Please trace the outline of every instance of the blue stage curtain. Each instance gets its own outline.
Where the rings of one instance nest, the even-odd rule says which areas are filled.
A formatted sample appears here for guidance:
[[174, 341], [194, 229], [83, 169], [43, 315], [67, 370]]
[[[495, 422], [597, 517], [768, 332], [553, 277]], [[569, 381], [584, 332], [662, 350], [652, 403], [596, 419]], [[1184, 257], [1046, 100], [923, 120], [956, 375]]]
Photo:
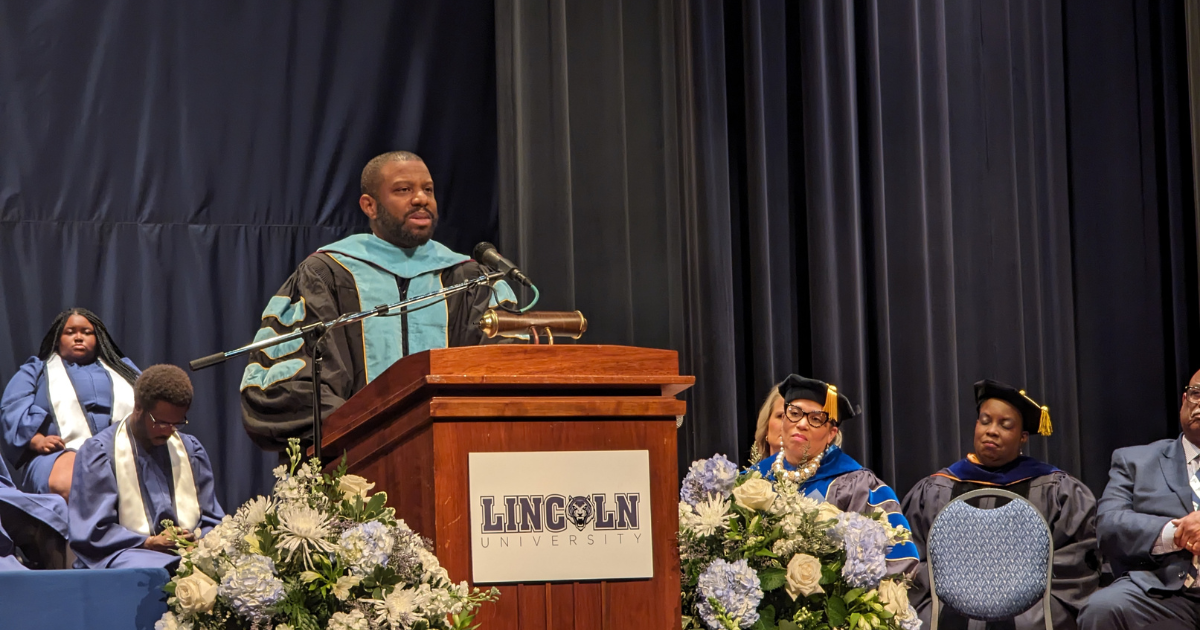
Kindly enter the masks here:
[[1179, 435], [1180, 390], [1200, 364], [1200, 320], [1182, 4], [1127, 0], [1026, 2], [886, 0], [786, 2], [781, 0], [690, 1], [691, 87], [694, 91], [695, 202], [683, 207], [688, 281], [683, 318], [694, 371], [706, 387], [680, 437], [689, 457], [749, 451], [757, 408], [770, 386], [792, 370], [826, 379], [863, 406], [864, 415], [845, 424], [846, 450], [904, 494], [915, 481], [960, 458], [971, 449], [975, 406], [970, 384], [987, 376], [1027, 388], [1050, 408], [1056, 433], [1050, 438], [1032, 437], [1027, 451], [1077, 475], [1100, 495], [1113, 448]]
[[[154, 0], [105, 0], [81, 3], [51, 0], [37, 3], [0, 2], [0, 359], [0, 381], [6, 382], [36, 347], [56, 312], [77, 304], [102, 316], [119, 344], [138, 365], [175, 364], [252, 341], [263, 305], [301, 259], [322, 245], [367, 227], [357, 203], [361, 167], [384, 150], [409, 149], [424, 156], [439, 188], [439, 239], [461, 252], [496, 235], [495, 65], [493, 7], [491, 1], [423, 2], [161, 2]], [[269, 487], [276, 455], [260, 453], [241, 428], [238, 386], [246, 361], [242, 359], [192, 375], [196, 390], [188, 430], [202, 441], [214, 461], [218, 498], [228, 510]]]

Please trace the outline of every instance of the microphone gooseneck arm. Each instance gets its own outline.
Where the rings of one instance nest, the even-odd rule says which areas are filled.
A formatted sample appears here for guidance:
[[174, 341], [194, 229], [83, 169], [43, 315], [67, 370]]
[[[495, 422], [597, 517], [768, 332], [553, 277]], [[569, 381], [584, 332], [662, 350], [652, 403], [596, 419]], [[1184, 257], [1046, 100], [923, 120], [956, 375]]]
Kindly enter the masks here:
[[356, 323], [369, 318], [382, 315], [392, 315], [391, 311], [437, 298], [448, 296], [503, 277], [504, 273], [492, 272], [477, 278], [444, 288], [438, 291], [394, 303], [355, 313], [345, 314], [328, 321], [312, 323], [284, 334], [248, 344], [232, 350], [217, 353], [191, 361], [188, 366], [194, 371], [209, 367], [239, 356], [293, 340], [321, 334], [328, 330]]
[[[320, 375], [322, 358], [319, 344], [329, 331], [359, 322], [372, 317], [394, 315], [431, 306], [438, 300], [482, 284], [487, 284], [504, 276], [502, 272], [492, 272], [445, 288], [438, 291], [390, 304], [383, 305], [364, 311], [342, 315], [329, 321], [317, 322], [304, 326], [285, 334], [255, 342], [235, 349], [210, 355], [190, 362], [189, 366], [194, 371], [224, 362], [235, 357], [300, 338], [305, 339], [312, 357], [313, 395], [313, 444], [314, 456], [321, 462], [321, 384]], [[416, 308], [407, 307], [428, 302]]]

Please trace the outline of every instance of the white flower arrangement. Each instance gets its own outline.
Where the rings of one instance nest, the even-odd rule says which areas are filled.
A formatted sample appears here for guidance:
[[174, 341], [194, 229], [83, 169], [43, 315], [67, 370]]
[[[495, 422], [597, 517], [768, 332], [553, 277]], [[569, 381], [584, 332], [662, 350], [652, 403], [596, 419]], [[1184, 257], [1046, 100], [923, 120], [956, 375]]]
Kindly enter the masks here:
[[737, 477], [735, 464], [720, 455], [694, 463], [683, 483], [678, 511], [683, 630], [918, 630], [921, 624], [907, 598], [907, 582], [902, 575], [887, 575], [886, 554], [892, 546], [909, 540], [910, 533], [902, 527], [892, 527], [880, 511], [869, 516], [843, 512], [835, 506], [800, 495], [795, 485], [787, 480], [769, 481], [753, 470]]
[[156, 630], [323, 630], [470, 630], [480, 603], [497, 599], [498, 590], [483, 591], [452, 583], [431, 549], [430, 543], [395, 518], [394, 509], [385, 507], [386, 493], [369, 494], [375, 485], [359, 476], [345, 474], [345, 464], [331, 475], [322, 474], [316, 460], [303, 461], [298, 440], [289, 442], [290, 465], [277, 467], [273, 496], [252, 499], [194, 543], [180, 538], [176, 527], [167, 521], [165, 534], [175, 540], [182, 559], [174, 579], [166, 585], [169, 610], [155, 625]]

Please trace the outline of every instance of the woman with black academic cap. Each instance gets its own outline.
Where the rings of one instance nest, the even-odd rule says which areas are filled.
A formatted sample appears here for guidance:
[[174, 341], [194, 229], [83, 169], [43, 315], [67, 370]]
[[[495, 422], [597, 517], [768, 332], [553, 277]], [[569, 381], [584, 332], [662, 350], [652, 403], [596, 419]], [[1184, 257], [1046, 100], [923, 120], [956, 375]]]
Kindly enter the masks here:
[[[1038, 405], [1023, 391], [995, 381], [983, 379], [974, 385], [977, 410], [974, 433], [974, 451], [965, 458], [918, 482], [903, 499], [903, 510], [913, 527], [913, 539], [925, 559], [927, 538], [933, 522], [940, 510], [955, 497], [980, 488], [1001, 488], [1025, 497], [1042, 513], [1050, 527], [1055, 548], [1052, 588], [1051, 615], [1057, 630], [1075, 630], [1077, 614], [1092, 592], [1099, 588], [1100, 572], [1095, 525], [1096, 501], [1089, 489], [1075, 478], [1049, 464], [1022, 454], [1030, 434], [1050, 435], [1052, 431], [1048, 407]], [[1011, 622], [985, 622], [967, 619], [944, 607], [940, 616], [939, 628], [1012, 628], [1026, 630], [1045, 627], [1041, 600]], [[923, 559], [909, 591], [910, 601], [925, 624], [929, 623], [931, 605], [927, 562]], [[1004, 503], [990, 498], [971, 502], [985, 508]]]
[[[755, 467], [767, 479], [785, 478], [796, 484], [800, 493], [814, 499], [827, 502], [842, 511], [869, 513], [878, 508], [886, 512], [890, 525], [911, 529], [902, 512], [895, 491], [839, 448], [841, 424], [856, 414], [848, 398], [838, 393], [836, 387], [821, 381], [792, 374], [777, 388], [783, 402], [784, 415], [778, 453], [757, 463]], [[894, 546], [887, 556], [888, 572], [911, 574], [918, 562], [917, 548], [909, 541]]]

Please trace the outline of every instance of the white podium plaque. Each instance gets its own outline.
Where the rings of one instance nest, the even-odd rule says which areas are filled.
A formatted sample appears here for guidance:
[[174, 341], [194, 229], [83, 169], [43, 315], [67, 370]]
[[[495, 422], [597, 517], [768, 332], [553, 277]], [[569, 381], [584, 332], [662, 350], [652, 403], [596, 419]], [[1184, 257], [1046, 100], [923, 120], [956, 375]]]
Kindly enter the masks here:
[[648, 450], [630, 451], [597, 451], [469, 453], [473, 582], [477, 583], [532, 582], [646, 578], [653, 577], [653, 567]]

